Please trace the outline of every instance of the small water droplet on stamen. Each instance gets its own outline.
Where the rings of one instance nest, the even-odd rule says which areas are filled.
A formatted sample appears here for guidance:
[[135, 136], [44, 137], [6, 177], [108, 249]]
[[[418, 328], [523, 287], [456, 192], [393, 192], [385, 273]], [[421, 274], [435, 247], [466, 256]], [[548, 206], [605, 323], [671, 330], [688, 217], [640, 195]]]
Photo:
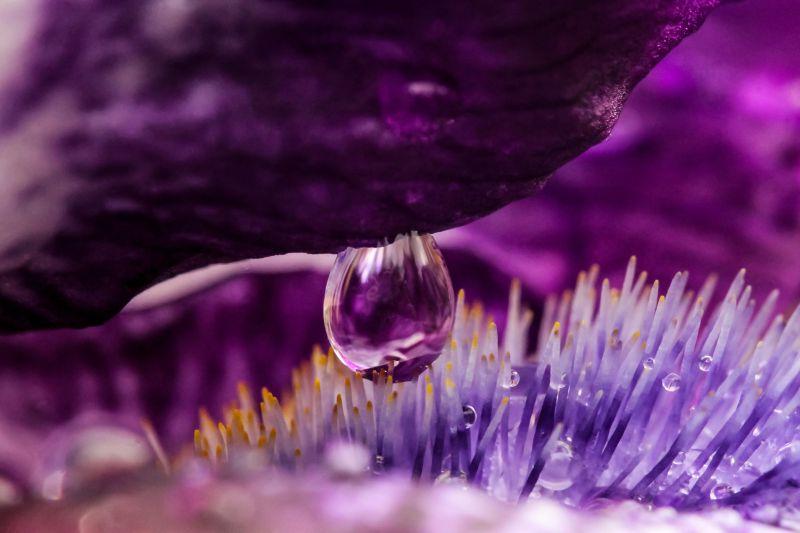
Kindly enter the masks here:
[[705, 355], [700, 358], [698, 366], [702, 372], [708, 372], [712, 365], [713, 361], [713, 357], [709, 355]]
[[727, 497], [732, 495], [733, 493], [731, 486], [723, 483], [717, 485], [711, 490], [710, 495], [710, 500], [719, 500]]
[[463, 405], [463, 416], [465, 425], [468, 430], [474, 423], [475, 423], [477, 419], [477, 415], [476, 411], [474, 407], [470, 405]]
[[666, 375], [662, 380], [662, 385], [664, 389], [668, 392], [672, 392], [677, 391], [680, 387], [681, 383], [681, 379], [679, 375], [673, 372]]
[[376, 455], [374, 458], [372, 471], [376, 474], [380, 474], [384, 472], [385, 468], [385, 461], [384, 456], [380, 455]]
[[542, 487], [551, 490], [558, 491], [567, 489], [573, 484], [573, 480], [570, 475], [570, 468], [573, 458], [573, 451], [571, 446], [567, 443], [563, 441], [558, 441], [548, 458], [539, 480]]
[[503, 385], [504, 388], [508, 389], [516, 387], [520, 381], [520, 376], [518, 371], [512, 369], [510, 373], [505, 381]]
[[447, 470], [442, 473], [435, 479], [434, 484], [437, 485], [447, 485], [451, 486], [460, 487], [466, 489], [468, 484], [466, 474], [459, 472], [456, 476], [452, 475], [451, 471]]
[[644, 368], [649, 370], [653, 368], [655, 363], [654, 359], [652, 358], [646, 358], [643, 362], [643, 366]]

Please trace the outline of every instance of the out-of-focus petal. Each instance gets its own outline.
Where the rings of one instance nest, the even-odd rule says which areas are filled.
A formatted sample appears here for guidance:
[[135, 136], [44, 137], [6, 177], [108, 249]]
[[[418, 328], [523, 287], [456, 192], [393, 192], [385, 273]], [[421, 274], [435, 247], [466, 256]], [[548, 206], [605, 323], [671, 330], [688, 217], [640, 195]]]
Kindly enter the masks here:
[[58, 505], [32, 505], [17, 510], [7, 519], [11, 531], [34, 531], [98, 533], [109, 531], [155, 532], [168, 530], [184, 533], [215, 531], [259, 532], [264, 530], [309, 532], [348, 531], [427, 532], [448, 531], [558, 532], [656, 530], [666, 532], [745, 531], [762, 532], [778, 531], [775, 527], [747, 521], [731, 509], [681, 514], [669, 508], [654, 511], [633, 502], [619, 503], [609, 502], [608, 507], [591, 510], [575, 510], [546, 499], [533, 499], [516, 506], [500, 502], [476, 490], [444, 486], [426, 487], [395, 478], [368, 479], [355, 482], [331, 479], [317, 474], [300, 474], [291, 477], [271, 475], [237, 479], [178, 479], [169, 484], [158, 483], [117, 494], [106, 495]]
[[29, 433], [40, 437], [61, 424], [90, 413], [107, 412], [125, 422], [136, 424], [141, 416], [151, 420], [171, 451], [188, 442], [198, 407], [207, 406], [212, 412], [230, 399], [239, 380], [280, 391], [290, 385], [290, 371], [309, 354], [313, 343], [325, 340], [321, 317], [321, 302], [326, 276], [310, 271], [288, 273], [245, 275], [172, 303], [119, 315], [104, 325], [86, 329], [35, 332], [0, 338], [0, 421], [24, 429], [17, 443], [28, 448], [31, 443], [21, 437]]
[[639, 265], [664, 282], [676, 269], [689, 268], [695, 285], [714, 271], [727, 279], [744, 265], [758, 296], [776, 286], [782, 290], [784, 307], [800, 298], [800, 245], [800, 55], [788, 51], [800, 49], [800, 14], [791, 1], [773, 0], [727, 6], [715, 12], [698, 34], [687, 40], [638, 87], [609, 140], [563, 168], [538, 196], [511, 205], [490, 217], [456, 230], [442, 239], [443, 246], [470, 248], [510, 274], [519, 276], [540, 295], [557, 290], [569, 283], [575, 272], [595, 262], [619, 279], [631, 254], [639, 256]]

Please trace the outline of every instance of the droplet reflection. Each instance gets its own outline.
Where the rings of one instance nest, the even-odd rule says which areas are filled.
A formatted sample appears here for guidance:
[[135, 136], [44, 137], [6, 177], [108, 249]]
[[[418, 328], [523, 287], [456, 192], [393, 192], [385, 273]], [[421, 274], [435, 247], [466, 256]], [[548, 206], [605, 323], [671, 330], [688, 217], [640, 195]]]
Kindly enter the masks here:
[[398, 237], [391, 245], [373, 248], [350, 248], [339, 254], [329, 277], [324, 302], [324, 321], [329, 340], [340, 360], [347, 366], [357, 372], [394, 365], [394, 381], [402, 381], [414, 378], [439, 356], [451, 331], [454, 315], [454, 296], [450, 277], [440, 251], [431, 235], [418, 235], [413, 231], [410, 235]]

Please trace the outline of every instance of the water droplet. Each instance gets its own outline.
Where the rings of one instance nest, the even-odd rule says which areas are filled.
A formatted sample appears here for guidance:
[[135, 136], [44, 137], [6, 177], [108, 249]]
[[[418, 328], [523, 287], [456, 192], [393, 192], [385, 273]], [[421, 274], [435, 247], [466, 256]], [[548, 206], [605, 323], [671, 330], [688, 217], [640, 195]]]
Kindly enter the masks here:
[[468, 429], [475, 423], [477, 419], [477, 415], [476, 411], [474, 407], [470, 405], [463, 405], [463, 412], [464, 422], [467, 429]]
[[454, 310], [453, 288], [443, 257], [431, 235], [412, 234], [398, 237], [393, 244], [375, 248], [350, 248], [339, 254], [328, 280], [324, 302], [324, 320], [328, 338], [340, 360], [355, 372], [385, 367], [394, 362], [394, 380], [399, 381], [413, 379], [438, 357], [444, 347], [453, 324]]
[[719, 500], [727, 497], [732, 495], [733, 493], [731, 486], [723, 483], [720, 483], [711, 490], [710, 495], [711, 500]]
[[460, 107], [460, 98], [454, 87], [450, 86], [446, 80], [424, 75], [420, 76], [412, 76], [387, 74], [383, 76], [379, 83], [378, 96], [381, 112], [385, 125], [397, 135], [424, 140], [435, 134], [450, 123]]
[[376, 455], [374, 458], [372, 472], [378, 474], [385, 472], [385, 460], [384, 456], [380, 455]]
[[66, 492], [87, 485], [114, 479], [121, 474], [143, 467], [153, 459], [149, 446], [142, 436], [124, 427], [89, 425], [85, 427], [61, 429], [52, 436], [45, 452], [45, 463], [42, 467], [43, 474], [41, 488], [42, 496], [51, 500], [61, 499]]
[[507, 377], [505, 382], [503, 386], [508, 389], [516, 387], [520, 381], [520, 376], [517, 370], [512, 369], [510, 373]]
[[364, 446], [357, 443], [339, 442], [335, 442], [326, 448], [325, 453], [325, 465], [332, 474], [338, 477], [343, 477], [350, 478], [357, 477], [363, 474], [368, 470], [370, 461], [370, 453]]
[[573, 452], [571, 446], [563, 441], [558, 441], [548, 458], [540, 477], [539, 482], [546, 489], [557, 491], [564, 490], [572, 485], [573, 481], [570, 475], [570, 467], [573, 457]]
[[709, 355], [705, 355], [700, 358], [698, 366], [700, 370], [704, 372], [708, 372], [712, 365], [713, 361], [713, 357]]
[[22, 486], [15, 480], [0, 473], [0, 511], [5, 507], [9, 507], [17, 504], [23, 499], [24, 491]]
[[676, 465], [681, 465], [685, 462], [686, 458], [686, 456], [685, 452], [678, 452], [673, 460], [673, 464]]
[[681, 383], [681, 379], [679, 375], [673, 372], [666, 375], [662, 380], [662, 385], [664, 389], [668, 392], [672, 392], [677, 391], [680, 387]]
[[466, 489], [468, 484], [466, 474], [461, 472], [454, 476], [449, 469], [442, 473], [435, 479], [434, 484], [439, 485], [446, 485], [460, 487]]
[[794, 460], [800, 457], [800, 441], [791, 441], [780, 448], [778, 452], [778, 457], [779, 461], [785, 459], [790, 460]]
[[654, 359], [652, 358], [646, 358], [643, 362], [643, 367], [648, 370], [653, 368], [655, 363]]
[[761, 470], [757, 468], [751, 462], [747, 461], [741, 466], [740, 472], [748, 476], [757, 477], [762, 474]]
[[568, 381], [568, 377], [567, 373], [562, 373], [559, 375], [555, 374], [551, 375], [550, 387], [556, 390], [560, 390], [566, 387]]
[[586, 389], [582, 388], [579, 388], [576, 392], [576, 398], [578, 401], [584, 405], [588, 404], [589, 397], [589, 393]]

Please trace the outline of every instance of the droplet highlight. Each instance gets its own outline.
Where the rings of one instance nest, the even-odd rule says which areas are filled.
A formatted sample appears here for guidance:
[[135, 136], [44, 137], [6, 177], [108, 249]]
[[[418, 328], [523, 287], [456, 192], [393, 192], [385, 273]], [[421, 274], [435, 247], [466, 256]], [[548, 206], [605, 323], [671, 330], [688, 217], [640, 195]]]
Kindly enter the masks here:
[[438, 358], [452, 329], [454, 314], [454, 296], [451, 280], [441, 253], [433, 237], [413, 232], [409, 235], [399, 236], [392, 244], [374, 248], [350, 248], [339, 254], [328, 280], [324, 303], [324, 322], [329, 341], [340, 360], [355, 372], [385, 368], [393, 364], [394, 381], [411, 380]]

